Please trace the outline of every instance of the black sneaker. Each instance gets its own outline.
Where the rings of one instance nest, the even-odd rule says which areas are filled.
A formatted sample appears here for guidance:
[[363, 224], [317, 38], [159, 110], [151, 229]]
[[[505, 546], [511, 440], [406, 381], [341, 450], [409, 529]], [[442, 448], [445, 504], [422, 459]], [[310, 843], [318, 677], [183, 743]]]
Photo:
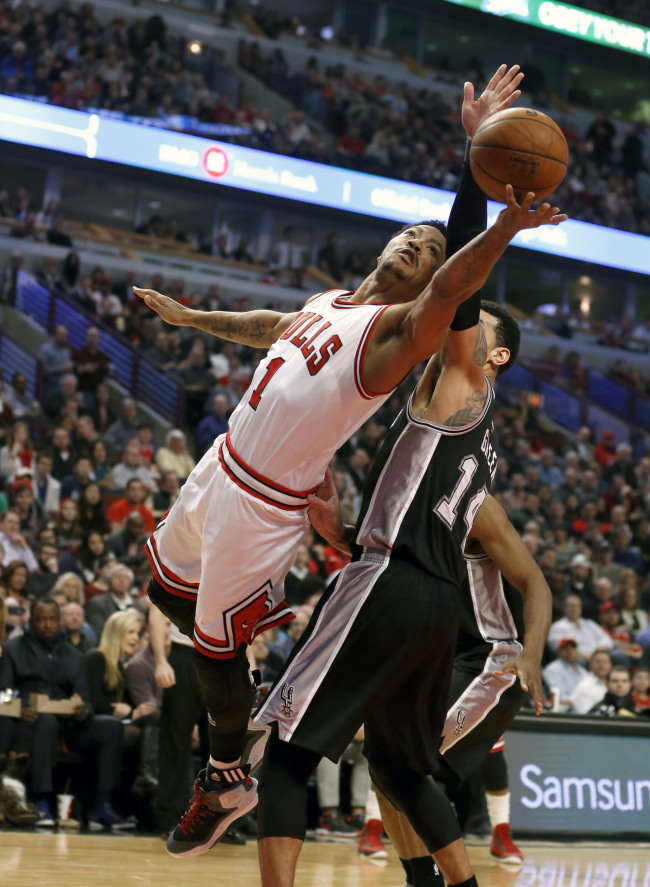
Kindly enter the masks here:
[[207, 779], [207, 770], [201, 770], [194, 784], [194, 793], [188, 809], [166, 842], [166, 849], [173, 856], [187, 858], [199, 855], [208, 851], [224, 834], [231, 823], [254, 808], [257, 803], [257, 781], [249, 776], [231, 785], [217, 784]]

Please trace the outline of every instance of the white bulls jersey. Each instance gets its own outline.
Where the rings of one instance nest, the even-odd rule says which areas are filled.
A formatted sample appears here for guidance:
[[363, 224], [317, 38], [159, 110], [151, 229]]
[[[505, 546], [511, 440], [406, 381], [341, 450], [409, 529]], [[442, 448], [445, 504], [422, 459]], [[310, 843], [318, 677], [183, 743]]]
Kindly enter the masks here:
[[331, 290], [311, 298], [256, 370], [247, 393], [231, 416], [227, 444], [223, 449], [224, 467], [237, 473], [237, 462], [246, 464], [249, 476], [256, 474], [291, 492], [305, 494], [321, 482], [333, 454], [387, 398], [388, 394], [375, 395], [364, 386], [362, 375], [363, 356], [372, 328], [388, 305], [351, 303], [345, 298], [351, 294], [343, 290]]

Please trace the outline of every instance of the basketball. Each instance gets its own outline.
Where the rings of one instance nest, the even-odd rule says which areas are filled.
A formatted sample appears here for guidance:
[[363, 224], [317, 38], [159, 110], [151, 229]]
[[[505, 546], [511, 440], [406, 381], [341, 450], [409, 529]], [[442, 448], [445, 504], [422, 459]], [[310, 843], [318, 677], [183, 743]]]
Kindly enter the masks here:
[[476, 131], [470, 148], [470, 165], [475, 181], [488, 197], [499, 202], [505, 203], [505, 185], [511, 184], [518, 201], [529, 191], [535, 191], [537, 201], [552, 193], [561, 183], [566, 173], [568, 160], [568, 148], [566, 140], [558, 125], [546, 114], [527, 108], [510, 108], [492, 115]]

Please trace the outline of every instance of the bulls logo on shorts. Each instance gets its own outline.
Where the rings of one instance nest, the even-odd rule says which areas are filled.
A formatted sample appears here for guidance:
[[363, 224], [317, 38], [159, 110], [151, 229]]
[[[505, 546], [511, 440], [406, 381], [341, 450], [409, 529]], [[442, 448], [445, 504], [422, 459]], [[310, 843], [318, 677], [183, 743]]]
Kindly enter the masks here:
[[460, 735], [460, 734], [464, 728], [467, 717], [467, 713], [464, 709], [459, 708], [456, 714], [456, 726], [453, 732], [456, 736]]
[[285, 683], [282, 688], [281, 695], [283, 706], [283, 714], [287, 717], [292, 717], [293, 715], [292, 704], [293, 706], [294, 688], [292, 685]]

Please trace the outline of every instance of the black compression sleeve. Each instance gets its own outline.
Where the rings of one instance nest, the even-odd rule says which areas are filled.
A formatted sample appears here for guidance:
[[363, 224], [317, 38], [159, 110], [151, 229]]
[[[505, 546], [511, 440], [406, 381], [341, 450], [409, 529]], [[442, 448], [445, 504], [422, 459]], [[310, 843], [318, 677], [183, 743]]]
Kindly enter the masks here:
[[[475, 182], [470, 169], [469, 158], [469, 149], [472, 143], [468, 138], [459, 186], [449, 218], [447, 238], [447, 257], [452, 255], [485, 229], [487, 224], [487, 198]], [[450, 327], [453, 330], [460, 331], [474, 326], [478, 323], [480, 307], [480, 293], [477, 292], [459, 306]]]

